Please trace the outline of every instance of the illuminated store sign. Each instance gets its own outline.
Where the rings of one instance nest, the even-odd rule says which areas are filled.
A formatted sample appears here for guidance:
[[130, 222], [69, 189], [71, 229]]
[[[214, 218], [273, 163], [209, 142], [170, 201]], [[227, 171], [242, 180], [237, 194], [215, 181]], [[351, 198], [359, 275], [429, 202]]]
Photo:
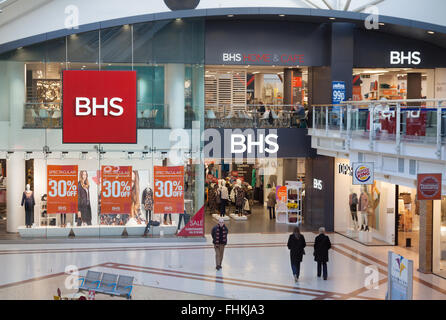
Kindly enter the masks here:
[[63, 76], [63, 143], [109, 143], [132, 144], [137, 142], [137, 127], [136, 80], [136, 72], [132, 71], [64, 71]]
[[[257, 146], [259, 149], [259, 153], [277, 153], [279, 149], [279, 146], [277, 142], [278, 136], [275, 134], [269, 134], [265, 136], [263, 134], [259, 134], [258, 137], [259, 141], [255, 141], [255, 139], [253, 139], [253, 135], [249, 134], [246, 136], [242, 134], [231, 134], [231, 153], [240, 154], [245, 152], [252, 153], [254, 148]], [[267, 144], [270, 147], [266, 147]]]
[[421, 53], [418, 51], [391, 51], [390, 54], [390, 63], [393, 65], [406, 65], [404, 64], [413, 65], [419, 65], [421, 62]]
[[222, 53], [222, 62], [233, 62], [253, 64], [258, 63], [282, 63], [286, 64], [290, 63], [298, 65], [304, 64], [304, 54], [281, 54], [251, 53], [247, 54], [241, 53]]

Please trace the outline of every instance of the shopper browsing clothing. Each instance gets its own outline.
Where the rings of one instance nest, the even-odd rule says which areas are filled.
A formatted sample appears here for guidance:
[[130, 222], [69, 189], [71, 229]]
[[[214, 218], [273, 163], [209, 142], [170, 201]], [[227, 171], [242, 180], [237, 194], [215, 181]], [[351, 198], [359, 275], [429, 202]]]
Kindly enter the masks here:
[[227, 243], [227, 239], [228, 231], [227, 227], [225, 226], [224, 219], [220, 217], [216, 226], [214, 226], [211, 233], [215, 250], [216, 256], [216, 269], [219, 270], [222, 268], [221, 263], [222, 265], [223, 256], [225, 247]]
[[268, 194], [267, 199], [267, 207], [269, 211], [269, 214], [270, 220], [275, 219], [275, 206], [277, 202], [276, 199], [276, 194], [273, 190]]
[[323, 269], [323, 276], [324, 280], [327, 280], [328, 273], [327, 268], [327, 263], [329, 260], [328, 255], [328, 251], [331, 247], [331, 243], [329, 237], [325, 235], [325, 228], [321, 227], [319, 230], [319, 235], [316, 237], [314, 245], [314, 256], [317, 263], [317, 276], [321, 278], [321, 269]]
[[300, 232], [299, 227], [295, 227], [293, 233], [289, 237], [287, 246], [290, 251], [290, 258], [291, 266], [295, 281], [297, 282], [299, 278], [300, 274], [300, 265], [302, 261], [303, 257], [305, 253], [306, 242], [304, 236]]

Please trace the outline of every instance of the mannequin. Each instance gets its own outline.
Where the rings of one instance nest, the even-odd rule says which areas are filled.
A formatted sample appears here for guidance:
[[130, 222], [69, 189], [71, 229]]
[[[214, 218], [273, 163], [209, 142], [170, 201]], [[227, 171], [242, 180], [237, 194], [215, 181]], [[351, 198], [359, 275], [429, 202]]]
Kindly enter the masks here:
[[362, 186], [362, 190], [361, 195], [359, 201], [359, 209], [361, 216], [361, 231], [367, 231], [369, 230], [368, 225], [368, 220], [367, 218], [369, 202], [369, 197], [367, 191], [367, 186], [363, 185], [365, 186]]
[[142, 196], [141, 203], [145, 211], [146, 222], [148, 223], [152, 220], [153, 202], [153, 191], [150, 186], [150, 184], [148, 184], [146, 188], [144, 190]]
[[25, 191], [23, 193], [22, 199], [21, 206], [25, 206], [25, 210], [26, 216], [25, 220], [26, 228], [31, 228], [33, 223], [34, 223], [34, 211], [35, 201], [33, 191], [31, 191], [29, 183], [28, 185], [27, 183]]
[[236, 213], [238, 213], [240, 217], [241, 216], [243, 212], [243, 206], [244, 202], [245, 194], [244, 190], [242, 188], [242, 184], [240, 179], [236, 179], [236, 184], [234, 188], [235, 194], [235, 199]]
[[358, 220], [357, 213], [358, 201], [358, 197], [357, 195], [352, 188], [350, 188], [349, 203], [350, 211], [354, 227], [354, 231], [358, 229]]
[[226, 182], [224, 179], [220, 179], [219, 182], [218, 196], [220, 197], [220, 216], [223, 217], [225, 216], [226, 212], [226, 208], [229, 196], [228, 189], [226, 186]]

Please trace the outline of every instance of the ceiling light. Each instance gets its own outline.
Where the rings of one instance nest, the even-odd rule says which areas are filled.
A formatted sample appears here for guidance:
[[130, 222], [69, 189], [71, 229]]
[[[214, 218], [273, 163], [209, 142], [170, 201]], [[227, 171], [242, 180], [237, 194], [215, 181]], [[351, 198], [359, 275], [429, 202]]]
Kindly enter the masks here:
[[284, 17], [286, 15], [284, 14], [279, 14], [280, 17]]
[[336, 20], [336, 18], [332, 17], [328, 18], [331, 20]]
[[181, 21], [182, 19], [181, 18], [177, 18], [176, 21]]
[[427, 33], [432, 35], [436, 33], [432, 31], [428, 31]]
[[229, 15], [226, 16], [228, 17], [234, 17], [234, 15], [233, 14], [229, 14]]
[[379, 23], [380, 26], [385, 26], [385, 23]]

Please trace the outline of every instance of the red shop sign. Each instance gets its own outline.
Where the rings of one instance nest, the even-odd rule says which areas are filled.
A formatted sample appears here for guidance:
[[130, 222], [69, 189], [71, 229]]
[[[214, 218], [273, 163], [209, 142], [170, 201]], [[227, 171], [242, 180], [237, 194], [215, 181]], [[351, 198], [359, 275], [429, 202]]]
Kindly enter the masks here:
[[136, 71], [73, 71], [63, 71], [63, 143], [108, 143], [131, 144], [137, 143], [137, 113], [136, 90]]
[[417, 183], [417, 194], [418, 200], [441, 200], [442, 182], [442, 174], [418, 174]]

